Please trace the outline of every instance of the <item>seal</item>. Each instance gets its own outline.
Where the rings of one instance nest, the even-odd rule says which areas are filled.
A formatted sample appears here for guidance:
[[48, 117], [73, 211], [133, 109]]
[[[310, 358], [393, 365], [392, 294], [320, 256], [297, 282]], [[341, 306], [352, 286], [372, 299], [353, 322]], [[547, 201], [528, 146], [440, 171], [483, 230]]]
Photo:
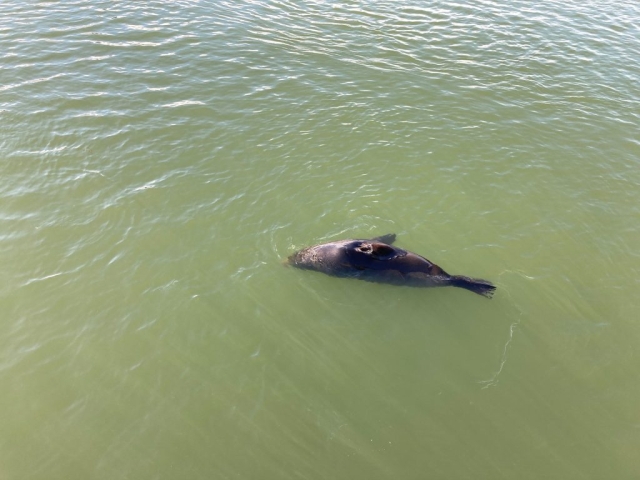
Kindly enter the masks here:
[[288, 264], [298, 268], [321, 272], [332, 276], [353, 278], [371, 282], [418, 287], [437, 287], [452, 286], [465, 289], [488, 298], [492, 297], [496, 288], [490, 281], [458, 275], [450, 275], [437, 265], [419, 255], [396, 247], [392, 245], [396, 238], [396, 234], [388, 234], [371, 239], [349, 239], [311, 246], [298, 251], [288, 257]]

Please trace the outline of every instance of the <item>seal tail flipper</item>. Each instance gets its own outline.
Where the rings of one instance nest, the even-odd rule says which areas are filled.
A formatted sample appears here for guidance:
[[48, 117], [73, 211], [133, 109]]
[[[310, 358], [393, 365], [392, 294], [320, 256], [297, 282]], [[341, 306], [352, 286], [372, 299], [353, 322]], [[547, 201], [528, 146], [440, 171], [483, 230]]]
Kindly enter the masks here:
[[393, 244], [396, 238], [396, 234], [392, 233], [391, 234], [387, 234], [377, 237], [373, 238], [372, 241], [383, 243], [389, 245]]
[[491, 282], [481, 279], [475, 279], [463, 276], [456, 275], [451, 277], [451, 285], [469, 290], [475, 293], [486, 297], [491, 298], [495, 292], [496, 288]]

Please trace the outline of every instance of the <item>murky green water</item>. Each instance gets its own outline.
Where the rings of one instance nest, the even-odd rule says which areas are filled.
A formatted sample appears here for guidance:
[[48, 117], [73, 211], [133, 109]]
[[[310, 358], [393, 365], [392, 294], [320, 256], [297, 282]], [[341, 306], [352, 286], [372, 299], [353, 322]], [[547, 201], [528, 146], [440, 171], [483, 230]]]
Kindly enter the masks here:
[[[631, 479], [640, 477], [640, 295], [640, 49], [639, 8], [636, 2], [344, 2], [4, 2], [0, 9], [0, 479]], [[399, 246], [422, 254], [450, 272], [493, 279], [499, 290], [492, 301], [458, 289], [422, 290], [364, 283], [282, 267], [281, 260], [297, 248], [333, 239], [373, 236], [395, 231]]]

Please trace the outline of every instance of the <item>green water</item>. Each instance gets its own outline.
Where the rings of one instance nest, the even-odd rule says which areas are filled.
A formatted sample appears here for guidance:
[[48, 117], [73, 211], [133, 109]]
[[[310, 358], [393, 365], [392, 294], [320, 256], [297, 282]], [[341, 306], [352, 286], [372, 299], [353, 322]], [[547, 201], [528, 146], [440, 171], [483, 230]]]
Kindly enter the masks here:
[[[640, 295], [640, 62], [640, 10], [636, 2], [345, 2], [20, 2], [8, 0], [0, 7], [0, 479], [640, 479]], [[297, 248], [334, 239], [374, 236], [396, 232], [398, 246], [422, 254], [449, 272], [492, 279], [499, 287], [492, 301], [459, 289], [424, 290], [371, 284], [282, 267], [282, 260]]]

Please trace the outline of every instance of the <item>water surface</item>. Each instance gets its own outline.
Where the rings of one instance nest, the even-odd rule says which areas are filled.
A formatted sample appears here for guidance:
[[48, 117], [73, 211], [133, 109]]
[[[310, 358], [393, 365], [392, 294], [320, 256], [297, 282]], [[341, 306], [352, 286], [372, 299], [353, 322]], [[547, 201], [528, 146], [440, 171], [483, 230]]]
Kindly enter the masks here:
[[[539, 479], [638, 478], [640, 472], [639, 360], [640, 212], [640, 50], [639, 9], [635, 2], [403, 2], [209, 2], [5, 1], [0, 8], [0, 306], [0, 479], [126, 478], [307, 479]], [[459, 289], [422, 290], [370, 284], [284, 268], [281, 261], [295, 249], [333, 239], [374, 236], [395, 231], [398, 246], [422, 254], [450, 272], [492, 279], [499, 289], [491, 301]]]

